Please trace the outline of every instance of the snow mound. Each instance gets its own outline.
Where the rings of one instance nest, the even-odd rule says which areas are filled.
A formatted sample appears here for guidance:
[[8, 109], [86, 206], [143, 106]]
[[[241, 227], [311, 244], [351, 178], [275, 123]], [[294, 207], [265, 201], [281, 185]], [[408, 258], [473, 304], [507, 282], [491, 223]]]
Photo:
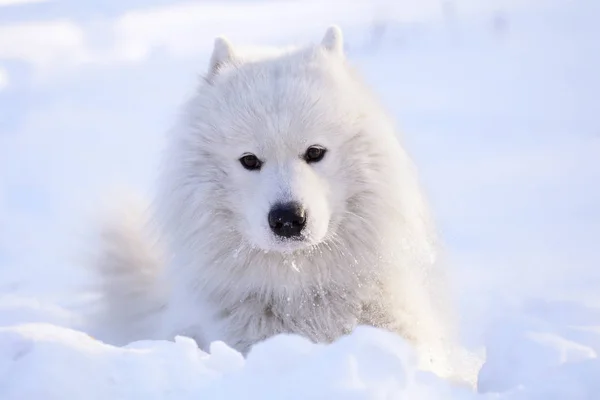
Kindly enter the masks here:
[[[430, 396], [450, 388], [443, 382], [416, 370], [416, 361], [411, 349], [397, 336], [386, 332], [364, 327], [331, 345], [317, 345], [297, 336], [281, 335], [256, 346], [245, 360], [242, 355], [221, 342], [213, 342], [209, 354], [198, 349], [194, 341], [184, 337], [177, 337], [175, 341], [139, 341], [124, 347], [115, 347], [99, 342], [85, 333], [48, 324], [37, 323], [0, 328], [0, 398], [5, 399], [132, 399], [197, 398], [316, 399], [321, 398], [354, 399], [386, 398], [393, 395]], [[458, 393], [468, 394], [466, 389], [454, 389]]]
[[493, 324], [487, 339], [487, 360], [480, 372], [477, 391], [418, 369], [416, 356], [411, 347], [397, 335], [369, 327], [359, 327], [351, 334], [329, 345], [316, 344], [296, 335], [279, 335], [255, 346], [246, 358], [222, 342], [213, 342], [208, 353], [201, 351], [192, 339], [178, 336], [174, 341], [139, 341], [120, 348], [105, 344], [80, 331], [40, 322], [26, 323], [0, 328], [0, 398], [5, 400], [20, 399], [199, 399], [418, 399], [592, 399], [600, 396], [600, 362], [597, 356], [600, 346], [600, 329], [573, 325], [557, 326], [551, 319], [525, 313], [518, 318], [500, 320]]

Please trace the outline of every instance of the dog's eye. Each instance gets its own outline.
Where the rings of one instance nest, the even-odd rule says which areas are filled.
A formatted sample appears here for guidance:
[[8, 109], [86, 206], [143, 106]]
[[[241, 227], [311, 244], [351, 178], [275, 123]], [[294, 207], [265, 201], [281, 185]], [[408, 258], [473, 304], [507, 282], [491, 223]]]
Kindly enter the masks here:
[[325, 155], [326, 151], [326, 149], [322, 147], [318, 146], [310, 146], [306, 151], [304, 157], [305, 161], [309, 163], [318, 162], [322, 160]]
[[243, 167], [248, 170], [258, 170], [262, 167], [262, 162], [255, 155], [251, 154], [247, 154], [243, 156], [242, 156], [239, 160]]

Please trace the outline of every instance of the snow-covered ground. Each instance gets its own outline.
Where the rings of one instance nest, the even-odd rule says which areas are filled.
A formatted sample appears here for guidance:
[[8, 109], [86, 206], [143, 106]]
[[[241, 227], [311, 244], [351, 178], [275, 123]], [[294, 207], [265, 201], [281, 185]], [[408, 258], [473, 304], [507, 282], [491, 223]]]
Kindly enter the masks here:
[[[105, 399], [280, 398], [535, 399], [600, 399], [600, 257], [600, 127], [598, 94], [600, 90], [600, 4], [593, 0], [455, 0], [323, 2], [223, 1], [218, 2], [116, 1], [93, 2], [0, 0], [0, 399]], [[214, 343], [209, 356], [184, 337], [172, 342], [137, 342], [123, 348], [108, 346], [80, 332], [79, 312], [89, 298], [89, 280], [82, 268], [98, 214], [121, 186], [149, 196], [162, 136], [176, 116], [178, 106], [205, 65], [214, 35], [226, 33], [233, 42], [275, 44], [318, 40], [331, 21], [345, 29], [349, 53], [397, 117], [407, 143], [416, 158], [447, 245], [465, 345], [486, 355], [476, 392], [416, 369], [412, 350], [396, 336], [365, 327], [329, 346], [315, 345], [296, 337], [277, 337], [257, 346], [246, 359], [221, 343]]]

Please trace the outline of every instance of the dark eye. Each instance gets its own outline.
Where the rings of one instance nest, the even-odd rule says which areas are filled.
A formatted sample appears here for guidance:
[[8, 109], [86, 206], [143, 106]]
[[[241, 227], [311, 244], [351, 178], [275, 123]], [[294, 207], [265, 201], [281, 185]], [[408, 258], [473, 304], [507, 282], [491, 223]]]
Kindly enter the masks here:
[[318, 162], [322, 160], [327, 150], [325, 148], [318, 146], [312, 146], [307, 149], [305, 154], [304, 157], [305, 161], [309, 163]]
[[257, 170], [261, 169], [262, 163], [255, 155], [251, 154], [247, 154], [247, 155], [242, 156], [239, 160], [243, 167], [248, 170]]

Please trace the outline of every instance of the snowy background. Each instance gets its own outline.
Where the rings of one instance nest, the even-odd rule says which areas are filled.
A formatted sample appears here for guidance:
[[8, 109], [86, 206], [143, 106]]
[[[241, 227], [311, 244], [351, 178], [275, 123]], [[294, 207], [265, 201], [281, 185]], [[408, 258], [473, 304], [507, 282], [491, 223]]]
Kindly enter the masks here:
[[[600, 3], [593, 0], [538, 0], [239, 1], [93, 0], [0, 0], [0, 399], [327, 398], [421, 398], [600, 399], [600, 201]], [[105, 345], [78, 331], [78, 310], [86, 305], [88, 278], [81, 267], [95, 221], [116, 190], [127, 188], [150, 196], [163, 135], [206, 66], [214, 35], [225, 34], [236, 44], [288, 44], [319, 40], [330, 22], [344, 28], [348, 54], [375, 87], [398, 120], [430, 196], [449, 253], [465, 346], [488, 353], [476, 393], [416, 370], [411, 350], [396, 336], [365, 328], [329, 346], [316, 346], [296, 337], [279, 337], [258, 346], [247, 359], [217, 342], [208, 356], [183, 337], [173, 342], [140, 342], [121, 349]]]

